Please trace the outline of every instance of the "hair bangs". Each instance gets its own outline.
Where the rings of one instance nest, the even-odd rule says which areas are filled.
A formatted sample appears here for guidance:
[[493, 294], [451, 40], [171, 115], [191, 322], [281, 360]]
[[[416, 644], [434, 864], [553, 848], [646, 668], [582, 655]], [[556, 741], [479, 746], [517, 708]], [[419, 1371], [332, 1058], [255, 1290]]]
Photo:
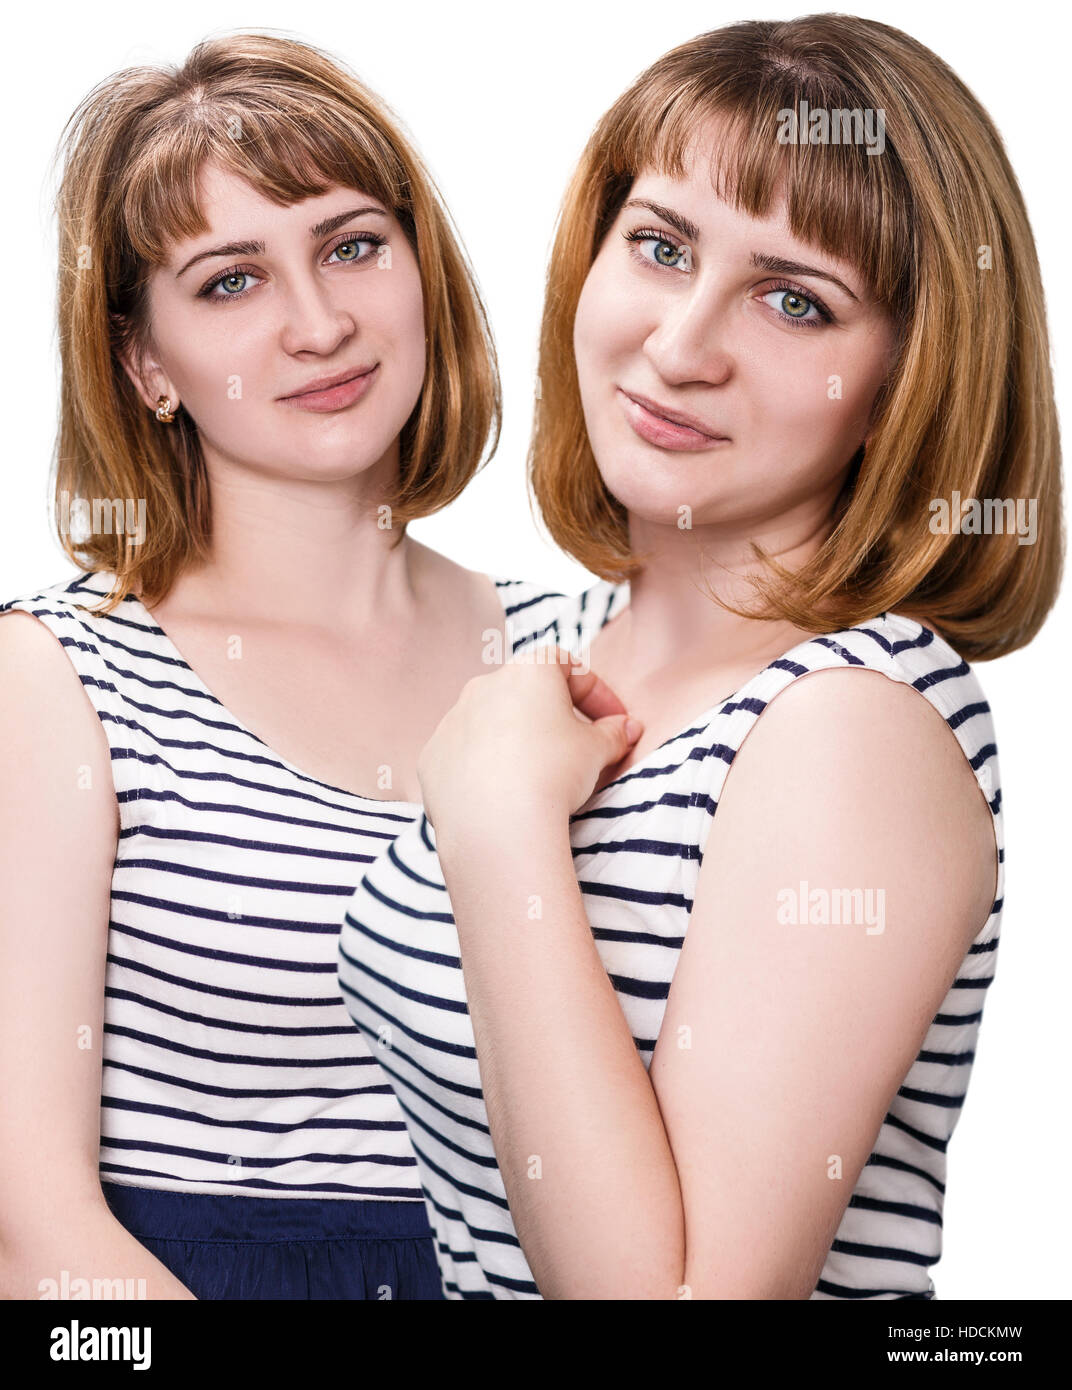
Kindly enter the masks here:
[[402, 166], [372, 126], [355, 119], [353, 111], [319, 99], [314, 119], [307, 97], [278, 88], [271, 101], [216, 97], [208, 101], [179, 97], [166, 120], [158, 122], [131, 170], [124, 198], [124, 217], [133, 253], [147, 265], [163, 265], [176, 242], [207, 232], [209, 226], [202, 207], [199, 182], [204, 166], [213, 163], [245, 180], [269, 201], [286, 206], [324, 193], [333, 186], [355, 187], [378, 199], [397, 216], [412, 241], [415, 221], [406, 197], [407, 182]]
[[[649, 557], [633, 551], [627, 510], [603, 483], [588, 435], [574, 354], [574, 317], [587, 276], [637, 177], [647, 171], [684, 179], [709, 160], [712, 192], [740, 212], [760, 219], [781, 208], [792, 236], [855, 269], [874, 304], [887, 313], [899, 340], [872, 405], [869, 434], [848, 462], [828, 537], [812, 561], [793, 573], [756, 547], [756, 589], [763, 613], [815, 631], [851, 625], [885, 610], [924, 614], [964, 657], [989, 659], [1026, 643], [1052, 605], [1063, 562], [1059, 442], [1041, 277], [1026, 209], [999, 135], [977, 99], [938, 57], [907, 34], [874, 20], [820, 13], [791, 21], [743, 21], [699, 36], [663, 55], [639, 76], [596, 124], [564, 197], [548, 274], [529, 465], [533, 497], [554, 540], [586, 569], [612, 581], [641, 572]], [[971, 534], [933, 526], [935, 501], [977, 496], [1034, 499], [1047, 513], [1035, 545], [1005, 530], [981, 546]]]
[[804, 101], [811, 110], [860, 110], [847, 92], [821, 89], [790, 68], [780, 67], [762, 84], [747, 84], [712, 64], [695, 80], [676, 84], [664, 102], [640, 104], [618, 128], [607, 149], [608, 161], [622, 188], [620, 202], [629, 194], [627, 182], [647, 168], [676, 179], [685, 177], [690, 160], [702, 153], [709, 154], [712, 188], [716, 195], [752, 217], [764, 218], [784, 198], [788, 227], [795, 237], [856, 268], [879, 303], [902, 322], [911, 311], [913, 224], [910, 186], [887, 136], [882, 158], [871, 157], [862, 143], [816, 144], [779, 138], [789, 114], [799, 112]]
[[434, 181], [392, 110], [347, 68], [314, 46], [275, 34], [237, 33], [198, 43], [181, 66], [123, 69], [94, 88], [71, 114], [57, 153], [63, 171], [56, 199], [59, 238], [57, 306], [61, 365], [61, 410], [55, 457], [55, 495], [146, 498], [151, 522], [143, 545], [117, 533], [94, 533], [77, 544], [61, 529], [61, 545], [76, 564], [116, 575], [105, 612], [131, 591], [149, 606], [165, 594], [192, 559], [206, 555], [213, 515], [197, 419], [182, 402], [171, 426], [163, 431], [134, 380], [134, 370], [152, 342], [151, 284], [180, 242], [209, 231], [200, 178], [207, 164], [238, 175], [269, 200], [286, 207], [340, 186], [374, 196], [395, 218], [417, 257], [425, 310], [426, 375], [417, 406], [400, 428], [398, 478], [382, 496], [400, 540], [409, 521], [443, 508], [459, 494], [498, 443], [502, 398], [494, 349], [479, 288]]

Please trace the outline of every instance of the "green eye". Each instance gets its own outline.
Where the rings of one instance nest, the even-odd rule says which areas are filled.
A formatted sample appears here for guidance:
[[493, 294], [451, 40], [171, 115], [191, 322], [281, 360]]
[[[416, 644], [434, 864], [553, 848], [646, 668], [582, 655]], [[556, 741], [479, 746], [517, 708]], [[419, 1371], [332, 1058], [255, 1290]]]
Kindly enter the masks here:
[[673, 267], [680, 263], [682, 255], [682, 250], [668, 242], [661, 241], [656, 244], [654, 251], [655, 257], [661, 264]]
[[689, 246], [674, 243], [656, 229], [647, 228], [621, 232], [625, 241], [631, 244], [633, 253], [643, 264], [688, 272], [692, 270], [691, 252]]
[[779, 284], [770, 289], [761, 297], [778, 315], [783, 323], [796, 327], [820, 327], [834, 321], [830, 311], [818, 299], [787, 284]]
[[335, 248], [335, 252], [342, 260], [352, 260], [360, 258], [358, 250], [360, 244], [356, 241], [352, 241], [342, 243]]
[[248, 277], [243, 273], [239, 272], [224, 277], [219, 283], [226, 292], [230, 294], [239, 293], [244, 289], [244, 283]]
[[792, 317], [802, 317], [806, 316], [811, 306], [810, 302], [793, 293], [786, 293], [782, 296], [781, 309]]

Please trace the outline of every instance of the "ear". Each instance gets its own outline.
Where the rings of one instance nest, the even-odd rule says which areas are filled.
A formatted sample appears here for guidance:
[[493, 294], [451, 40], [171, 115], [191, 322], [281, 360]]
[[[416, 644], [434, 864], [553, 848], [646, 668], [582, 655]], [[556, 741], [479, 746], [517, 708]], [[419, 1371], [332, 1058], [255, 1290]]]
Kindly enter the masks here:
[[162, 396], [170, 398], [172, 411], [176, 411], [180, 403], [179, 394], [174, 384], [151, 350], [139, 347], [131, 336], [123, 335], [117, 354], [124, 370], [147, 407], [155, 412], [158, 400]]

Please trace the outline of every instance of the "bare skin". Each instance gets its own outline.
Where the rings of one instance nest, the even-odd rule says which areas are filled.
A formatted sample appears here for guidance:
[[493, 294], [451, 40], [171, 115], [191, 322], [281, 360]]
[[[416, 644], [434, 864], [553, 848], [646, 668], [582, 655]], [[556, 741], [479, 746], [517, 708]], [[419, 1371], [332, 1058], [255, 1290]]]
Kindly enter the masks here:
[[[382, 525], [378, 505], [399, 468], [399, 433], [419, 397], [425, 370], [423, 311], [418, 265], [396, 220], [361, 191], [336, 188], [292, 207], [277, 207], [240, 181], [208, 167], [201, 190], [210, 230], [176, 248], [150, 282], [152, 343], [145, 354], [124, 364], [150, 411], [161, 394], [196, 420], [210, 482], [213, 526], [210, 557], [182, 573], [151, 615], [206, 687], [276, 754], [319, 782], [382, 800], [418, 801], [417, 753], [468, 680], [489, 670], [483, 658], [488, 632], [504, 632], [503, 608], [489, 579]], [[120, 826], [108, 745], [100, 719], [55, 636], [30, 615], [15, 611], [0, 621], [0, 994], [0, 1130], [13, 1137], [0, 1151], [0, 1298], [38, 1298], [43, 1279], [143, 1279], [150, 1300], [194, 1296], [113, 1217], [104, 1199], [98, 1171], [104, 989], [111, 882]], [[374, 364], [377, 376], [367, 393], [344, 408], [316, 413], [283, 400], [320, 379]], [[230, 255], [191, 260], [234, 241], [260, 241], [266, 248], [225, 278], [238, 293], [229, 304], [219, 283], [207, 300], [200, 291], [231, 266]], [[380, 272], [370, 252], [375, 235], [393, 251], [389, 272]]]
[[[487, 629], [503, 632], [503, 609], [489, 580], [382, 526], [378, 506], [399, 470], [399, 431], [419, 397], [425, 366], [422, 288], [417, 260], [396, 218], [362, 191], [336, 188], [291, 207], [278, 207], [232, 174], [209, 165], [202, 172], [200, 189], [210, 231], [179, 244], [150, 280], [151, 350], [124, 364], [150, 409], [161, 394], [190, 411], [198, 425], [212, 496], [212, 551], [207, 563], [185, 571], [152, 614], [202, 681], [233, 714], [285, 760], [324, 783], [381, 799], [419, 800], [415, 757], [467, 678], [489, 669], [481, 657]], [[376, 381], [357, 403], [328, 413], [298, 409], [282, 397], [322, 378], [376, 363]], [[229, 255], [204, 255], [222, 244], [255, 236], [267, 250], [235, 265]], [[309, 232], [353, 212], [331, 231]], [[389, 269], [377, 258], [384, 245], [390, 252]], [[240, 395], [224, 387], [237, 379]]]
[[[592, 934], [572, 852], [569, 819], [601, 784], [626, 770], [809, 633], [728, 613], [703, 593], [705, 577], [724, 600], [749, 606], [750, 538], [793, 569], [821, 544], [853, 454], [867, 438], [873, 401], [891, 359], [893, 327], [853, 271], [790, 236], [782, 208], [757, 220], [714, 197], [703, 157], [679, 179], [643, 171], [591, 267], [574, 321], [575, 352], [588, 433], [604, 483], [627, 510], [632, 546], [649, 557], [630, 585], [630, 605], [593, 640], [589, 660], [644, 728], [635, 742], [623, 718], [598, 701], [590, 723], [575, 718], [582, 691], [559, 664], [509, 668], [469, 685], [422, 755], [421, 782], [457, 930], [491, 1136], [518, 1237], [545, 1299], [808, 1299], [888, 1108], [994, 899], [998, 876], [997, 845], [986, 797], [942, 716], [910, 687], [869, 669], [811, 671], [772, 700], [735, 755], [709, 835], [654, 1057], [646, 1073]], [[783, 926], [773, 910], [780, 890], [805, 878], [826, 884], [882, 886], [891, 927], [879, 937]], [[770, 273], [769, 260], [804, 264], [789, 292]], [[832, 321], [794, 328], [784, 313], [814, 321], [813, 293], [833, 310]], [[642, 412], [636, 394], [665, 409], [657, 419]], [[843, 1181], [830, 1181], [829, 1158], [843, 1161]], [[542, 925], [534, 931], [529, 904], [539, 899]], [[542, 1181], [532, 1181], [532, 1155], [540, 1156]], [[629, 833], [646, 834], [639, 813]]]
[[[193, 670], [224, 707], [280, 757], [319, 782], [374, 799], [419, 802], [416, 758], [467, 680], [488, 671], [485, 654], [490, 632], [504, 633], [503, 607], [487, 576], [467, 570], [407, 536], [398, 550], [402, 561], [386, 580], [394, 591], [382, 597], [374, 614], [361, 610], [342, 624], [331, 610], [313, 619], [270, 615], [254, 598], [246, 612], [234, 608], [224, 617], [214, 610], [212, 593], [220, 587], [214, 575], [194, 574], [183, 580], [150, 614]], [[233, 636], [241, 635], [241, 660], [231, 658]]]

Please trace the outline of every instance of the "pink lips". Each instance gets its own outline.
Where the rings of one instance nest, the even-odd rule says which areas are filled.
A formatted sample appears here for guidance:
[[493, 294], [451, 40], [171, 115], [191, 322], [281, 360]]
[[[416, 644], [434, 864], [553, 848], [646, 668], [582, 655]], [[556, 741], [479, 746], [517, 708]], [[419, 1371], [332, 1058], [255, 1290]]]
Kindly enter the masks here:
[[328, 413], [343, 409], [353, 404], [364, 396], [374, 382], [378, 369], [378, 363], [371, 368], [361, 369], [340, 379], [330, 380], [314, 389], [280, 398], [281, 404], [318, 413]]
[[647, 442], [661, 448], [676, 451], [700, 451], [731, 442], [728, 437], [710, 434], [690, 423], [685, 423], [685, 418], [671, 419], [659, 413], [653, 402], [647, 401], [644, 397], [636, 398], [618, 387], [618, 393], [627, 419], [634, 432]]

